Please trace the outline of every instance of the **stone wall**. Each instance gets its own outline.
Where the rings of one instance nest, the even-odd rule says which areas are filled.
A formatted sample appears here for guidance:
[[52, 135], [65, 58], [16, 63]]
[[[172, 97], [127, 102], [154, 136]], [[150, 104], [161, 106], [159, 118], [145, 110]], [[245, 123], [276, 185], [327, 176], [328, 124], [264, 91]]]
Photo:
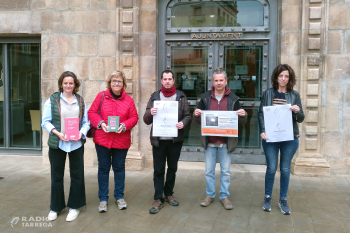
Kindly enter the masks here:
[[332, 174], [350, 174], [350, 0], [329, 0], [324, 14], [327, 19], [325, 23], [324, 38], [324, 42], [320, 44], [324, 54], [324, 68], [320, 75], [320, 92], [323, 93], [320, 103], [323, 110], [322, 119], [323, 123], [319, 131], [323, 137], [321, 143], [323, 146], [323, 155], [330, 164]]
[[346, 174], [350, 173], [349, 152], [349, 134], [347, 130], [349, 126], [349, 85], [350, 65], [349, 48], [350, 44], [349, 39], [349, 19], [350, 1], [298, 0], [285, 0], [280, 3], [279, 15], [280, 19], [279, 40], [280, 62], [291, 64], [296, 70], [298, 78], [296, 90], [300, 92], [303, 102], [303, 106], [306, 117], [301, 127], [300, 145], [299, 150], [292, 163], [292, 173], [299, 175], [316, 176], [334, 174]]
[[[116, 69], [116, 18], [117, 2], [114, 0], [62, 0], [58, 1], [48, 0], [28, 0], [24, 1], [16, 0], [2, 2], [0, 6], [0, 32], [6, 36], [16, 36], [37, 35], [41, 35], [41, 88], [42, 106], [52, 93], [58, 90], [57, 80], [62, 72], [66, 70], [73, 71], [81, 81], [81, 86], [80, 91], [89, 107], [99, 91], [105, 90], [105, 79], [109, 73]], [[96, 155], [94, 145], [91, 139], [88, 139], [85, 148], [85, 166], [92, 166], [96, 164]], [[48, 151], [47, 142], [48, 134], [44, 129], [42, 138], [43, 146], [43, 159], [44, 163], [48, 164]], [[131, 88], [128, 92], [132, 92]]]
[[[132, 130], [132, 145], [128, 154], [127, 165], [128, 169], [140, 169], [153, 166], [152, 151], [149, 139], [150, 127], [144, 124], [142, 119], [149, 97], [157, 88], [157, 50], [158, 0], [62, 0], [58, 1], [48, 0], [4, 0], [0, 6], [0, 33], [4, 36], [41, 35], [42, 73], [42, 105], [57, 88], [57, 79], [64, 70], [70, 70], [76, 73], [82, 82], [80, 93], [84, 96], [89, 107], [98, 92], [105, 89], [105, 79], [112, 70], [122, 69], [126, 74], [128, 84], [127, 93], [133, 97], [140, 117], [139, 124]], [[301, 133], [299, 150], [293, 161], [292, 171], [296, 174], [313, 176], [335, 174], [350, 174], [350, 168], [350, 105], [350, 0], [280, 0], [279, 4], [278, 53], [278, 62], [291, 64], [298, 77], [296, 89], [301, 95], [306, 118], [300, 126]], [[96, 155], [92, 139], [87, 139], [85, 160], [86, 166], [96, 166]], [[47, 132], [43, 130], [43, 155], [44, 163], [48, 163]]]

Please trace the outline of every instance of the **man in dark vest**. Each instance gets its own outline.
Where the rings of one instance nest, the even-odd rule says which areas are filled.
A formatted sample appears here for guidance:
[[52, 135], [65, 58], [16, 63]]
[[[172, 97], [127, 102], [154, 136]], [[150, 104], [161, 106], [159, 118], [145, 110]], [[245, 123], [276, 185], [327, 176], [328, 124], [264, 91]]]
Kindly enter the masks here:
[[[206, 184], [206, 198], [201, 202], [201, 206], [208, 207], [214, 200], [215, 194], [215, 176], [216, 156], [218, 153], [220, 163], [221, 173], [220, 182], [221, 186], [220, 193], [220, 199], [225, 209], [229, 210], [234, 208], [228, 199], [229, 193], [228, 189], [230, 184], [231, 153], [236, 149], [238, 138], [234, 137], [206, 136], [201, 136], [201, 143], [205, 151], [205, 156], [206, 168], [205, 172]], [[213, 87], [207, 92], [201, 95], [201, 99], [194, 113], [194, 120], [199, 124], [201, 124], [201, 118], [202, 110], [223, 111], [237, 111], [239, 124], [245, 124], [247, 117], [247, 113], [242, 109], [237, 97], [227, 86], [227, 76], [225, 71], [221, 69], [215, 69], [213, 76]]]

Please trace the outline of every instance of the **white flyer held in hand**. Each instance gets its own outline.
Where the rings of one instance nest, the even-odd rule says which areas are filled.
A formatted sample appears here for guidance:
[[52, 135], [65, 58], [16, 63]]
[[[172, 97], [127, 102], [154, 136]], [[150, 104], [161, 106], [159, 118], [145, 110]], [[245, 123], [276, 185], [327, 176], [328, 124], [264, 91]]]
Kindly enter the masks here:
[[152, 136], [157, 137], [177, 137], [178, 135], [178, 130], [176, 126], [178, 122], [178, 101], [154, 101], [154, 108], [157, 108], [157, 114], [153, 116], [153, 131]]
[[293, 129], [292, 111], [290, 110], [291, 104], [286, 105], [268, 106], [263, 108], [265, 127], [265, 132], [268, 139], [267, 142], [274, 142], [287, 141], [294, 140]]

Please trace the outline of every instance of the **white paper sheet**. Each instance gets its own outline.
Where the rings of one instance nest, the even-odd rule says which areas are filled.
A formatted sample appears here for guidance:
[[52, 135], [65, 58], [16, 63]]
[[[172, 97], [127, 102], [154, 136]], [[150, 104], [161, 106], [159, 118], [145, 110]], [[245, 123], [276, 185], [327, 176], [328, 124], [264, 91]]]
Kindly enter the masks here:
[[152, 135], [156, 137], [177, 137], [178, 135], [178, 130], [176, 126], [178, 122], [178, 101], [154, 101], [154, 108], [157, 108], [157, 114], [153, 116], [153, 133]]
[[267, 142], [276, 142], [294, 140], [293, 130], [292, 111], [290, 110], [291, 104], [286, 104], [288, 105], [268, 106], [263, 108], [265, 127], [265, 133], [267, 138], [268, 138]]

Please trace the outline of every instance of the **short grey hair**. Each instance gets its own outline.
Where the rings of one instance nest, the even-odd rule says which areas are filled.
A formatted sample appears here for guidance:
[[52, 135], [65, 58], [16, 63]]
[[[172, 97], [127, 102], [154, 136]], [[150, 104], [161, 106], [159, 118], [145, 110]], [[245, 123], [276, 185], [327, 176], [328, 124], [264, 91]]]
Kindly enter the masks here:
[[214, 80], [214, 76], [218, 74], [223, 74], [225, 78], [226, 82], [227, 80], [227, 75], [225, 71], [220, 67], [216, 69], [215, 69], [213, 73], [213, 78]]

